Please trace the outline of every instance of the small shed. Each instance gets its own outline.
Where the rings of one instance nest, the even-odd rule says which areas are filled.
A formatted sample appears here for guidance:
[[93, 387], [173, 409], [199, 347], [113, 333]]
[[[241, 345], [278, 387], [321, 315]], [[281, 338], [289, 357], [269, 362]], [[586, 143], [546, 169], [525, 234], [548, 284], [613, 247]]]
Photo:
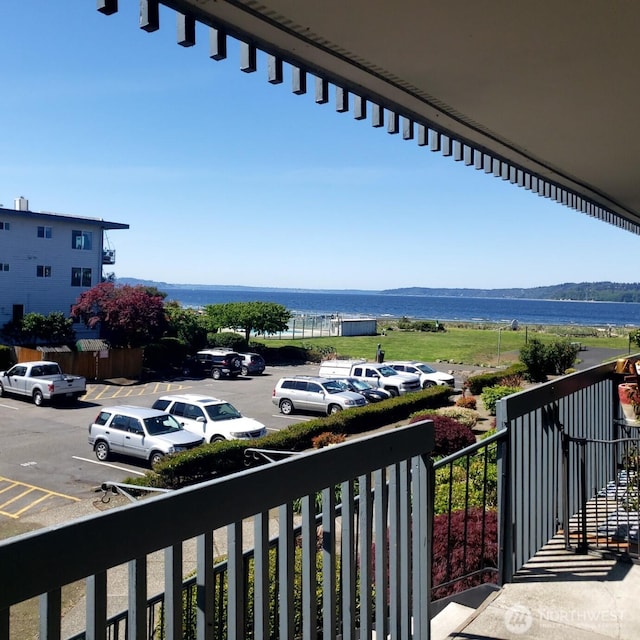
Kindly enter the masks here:
[[350, 336], [368, 336], [377, 335], [377, 320], [374, 318], [356, 318], [350, 319], [340, 318], [332, 321], [332, 335], [347, 337]]

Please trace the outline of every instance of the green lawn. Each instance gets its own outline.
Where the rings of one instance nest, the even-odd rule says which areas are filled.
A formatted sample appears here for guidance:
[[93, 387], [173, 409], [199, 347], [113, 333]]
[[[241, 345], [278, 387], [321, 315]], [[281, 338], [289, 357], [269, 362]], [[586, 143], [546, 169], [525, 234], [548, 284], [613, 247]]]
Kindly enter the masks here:
[[578, 327], [570, 328], [557, 327], [522, 328], [515, 331], [509, 329], [453, 327], [438, 333], [387, 330], [385, 335], [349, 337], [318, 337], [290, 340], [276, 337], [252, 340], [272, 347], [288, 345], [303, 346], [314, 346], [322, 350], [334, 348], [340, 357], [375, 359], [378, 343], [385, 354], [385, 360], [398, 360], [413, 359], [430, 362], [445, 361], [457, 363], [486, 366], [504, 365], [518, 361], [520, 348], [532, 337], [546, 343], [566, 339], [579, 342], [588, 347], [599, 347], [615, 349], [626, 352], [629, 343], [627, 334], [608, 337], [605, 332]]

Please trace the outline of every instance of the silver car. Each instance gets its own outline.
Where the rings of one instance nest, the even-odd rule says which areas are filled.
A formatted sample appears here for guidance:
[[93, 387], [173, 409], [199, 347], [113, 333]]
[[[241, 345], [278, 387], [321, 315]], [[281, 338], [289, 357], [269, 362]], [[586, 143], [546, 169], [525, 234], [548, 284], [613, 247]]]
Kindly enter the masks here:
[[183, 428], [173, 416], [166, 412], [142, 407], [124, 405], [103, 408], [89, 428], [88, 441], [99, 461], [106, 461], [112, 453], [144, 459], [148, 461], [152, 466], [161, 460], [165, 455], [194, 448], [203, 443], [204, 439]]
[[280, 379], [273, 390], [272, 401], [280, 410], [283, 414], [287, 415], [299, 410], [322, 413], [327, 415], [336, 413], [345, 409], [363, 406], [367, 405], [367, 400], [360, 394], [349, 391], [345, 391], [343, 386], [335, 380], [309, 376], [295, 376]]

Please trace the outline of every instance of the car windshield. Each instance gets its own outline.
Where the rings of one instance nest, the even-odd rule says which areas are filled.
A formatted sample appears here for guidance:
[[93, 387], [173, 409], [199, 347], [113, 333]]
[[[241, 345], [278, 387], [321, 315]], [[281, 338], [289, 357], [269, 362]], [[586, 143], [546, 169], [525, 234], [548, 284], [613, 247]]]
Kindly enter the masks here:
[[415, 365], [417, 369], [424, 373], [431, 374], [431, 373], [435, 373], [435, 370], [425, 364], [418, 364], [420, 365]]
[[378, 373], [383, 376], [386, 377], [393, 376], [397, 376], [398, 372], [394, 369], [388, 366], [378, 367]]
[[370, 384], [364, 381], [356, 379], [350, 379], [349, 382], [350, 385], [357, 390], [369, 390], [373, 388]]
[[223, 403], [208, 405], [205, 408], [209, 418], [213, 421], [217, 421], [241, 418], [242, 417], [239, 411], [231, 404], [227, 402]]
[[335, 380], [330, 380], [323, 384], [324, 388], [328, 393], [332, 394], [339, 393], [345, 391], [345, 389], [339, 381]]
[[354, 389], [355, 385], [352, 381], [344, 379], [337, 379], [335, 382], [340, 385], [343, 391], [350, 391]]
[[166, 414], [145, 419], [144, 422], [146, 430], [149, 435], [159, 435], [177, 432], [182, 430], [182, 427], [173, 416]]

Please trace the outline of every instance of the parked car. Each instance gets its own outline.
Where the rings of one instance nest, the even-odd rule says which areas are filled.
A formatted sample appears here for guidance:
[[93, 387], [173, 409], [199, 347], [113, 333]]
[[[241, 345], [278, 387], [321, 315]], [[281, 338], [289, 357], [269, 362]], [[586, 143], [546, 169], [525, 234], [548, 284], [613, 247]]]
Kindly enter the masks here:
[[455, 385], [455, 378], [451, 375], [434, 369], [425, 363], [417, 361], [391, 361], [386, 363], [395, 370], [401, 373], [410, 373], [418, 376], [422, 387], [424, 389], [437, 385], [444, 385], [453, 388]]
[[334, 359], [321, 362], [318, 375], [329, 378], [338, 377], [351, 377], [363, 380], [374, 386], [386, 390], [394, 396], [402, 395], [421, 389], [420, 381], [417, 375], [398, 372], [386, 364], [369, 362], [363, 359], [351, 360], [340, 360]]
[[384, 389], [379, 387], [375, 387], [366, 381], [355, 378], [336, 378], [337, 381], [344, 386], [346, 390], [362, 394], [368, 402], [372, 403], [381, 401], [392, 397], [391, 393]]
[[202, 375], [209, 376], [217, 380], [223, 377], [228, 377], [233, 378], [239, 376], [242, 370], [242, 359], [238, 353], [225, 349], [212, 348], [199, 351], [193, 356], [189, 357], [185, 362], [183, 366], [183, 375]]
[[204, 438], [184, 429], [173, 416], [166, 412], [154, 409], [135, 406], [122, 405], [103, 408], [89, 427], [88, 441], [99, 461], [106, 461], [112, 453], [144, 459], [153, 466], [166, 455], [195, 448], [203, 443]]
[[31, 399], [36, 406], [41, 406], [45, 401], [52, 402], [56, 400], [70, 400], [74, 401], [86, 393], [86, 378], [63, 373], [58, 363], [51, 361], [32, 361], [17, 364], [6, 371], [0, 372], [0, 397], [6, 394], [12, 394], [25, 396]]
[[193, 394], [181, 394], [179, 395], [166, 395], [159, 398], [153, 403], [153, 408], [172, 414], [184, 428], [198, 435], [203, 435], [207, 442], [213, 442], [236, 439], [254, 439], [266, 435], [266, 426], [251, 418], [245, 417], [231, 404], [223, 400], [203, 395]]
[[345, 409], [367, 405], [366, 399], [360, 394], [349, 391], [345, 391], [342, 385], [336, 381], [319, 377], [307, 376], [282, 377], [276, 385], [272, 394], [272, 401], [285, 416], [300, 410], [322, 413], [327, 415], [336, 413]]
[[241, 375], [246, 376], [255, 374], [259, 375], [263, 373], [265, 369], [265, 360], [260, 354], [254, 353], [239, 353], [241, 360]]

